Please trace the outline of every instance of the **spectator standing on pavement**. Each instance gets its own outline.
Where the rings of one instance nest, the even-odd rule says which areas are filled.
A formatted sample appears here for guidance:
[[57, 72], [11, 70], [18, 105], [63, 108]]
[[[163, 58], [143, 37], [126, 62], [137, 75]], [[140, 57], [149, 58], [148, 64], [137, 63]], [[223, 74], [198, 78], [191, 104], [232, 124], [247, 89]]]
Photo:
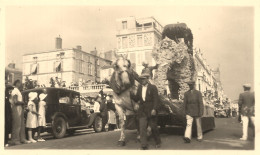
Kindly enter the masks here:
[[94, 109], [93, 107], [94, 113], [99, 113], [100, 112], [100, 108], [101, 98], [100, 96], [97, 96], [95, 100], [93, 100], [94, 104]]
[[106, 125], [108, 121], [108, 115], [107, 102], [105, 98], [102, 98], [101, 102], [100, 103], [100, 112], [102, 119], [102, 131], [106, 131], [105, 128]]
[[46, 141], [40, 136], [42, 135], [40, 135], [46, 125], [46, 116], [45, 118], [46, 106], [47, 106], [45, 100], [47, 96], [47, 94], [41, 93], [39, 97], [40, 99], [38, 111], [39, 114], [38, 119], [38, 126], [39, 124], [38, 131], [38, 137], [37, 141], [39, 142]]
[[12, 129], [12, 113], [11, 104], [9, 100], [11, 95], [10, 94], [11, 92], [14, 88], [12, 86], [8, 85], [6, 85], [5, 90], [5, 133], [4, 146], [8, 146], [9, 134], [11, 133]]
[[24, 104], [22, 95], [20, 91], [21, 87], [21, 82], [20, 80], [16, 80], [14, 83], [14, 88], [12, 92], [11, 91], [11, 96], [10, 100], [12, 109], [12, 126], [11, 141], [11, 145], [18, 145], [22, 143], [29, 144], [27, 143], [31, 143], [25, 139], [25, 133], [24, 114]]
[[200, 143], [201, 142], [203, 137], [202, 133], [201, 122], [201, 118], [203, 114], [204, 110], [202, 95], [200, 91], [196, 90], [195, 89], [194, 84], [195, 86], [195, 81], [189, 81], [188, 83], [190, 90], [184, 93], [184, 108], [186, 116], [187, 123], [185, 132], [184, 137], [184, 141], [185, 143], [189, 143], [191, 142], [192, 128], [192, 124], [194, 119], [196, 120], [197, 132], [197, 139]]
[[108, 119], [109, 131], [112, 130], [116, 129], [117, 127], [117, 122], [116, 115], [115, 111], [116, 113], [115, 105], [112, 100], [112, 96], [108, 96], [106, 97], [108, 112]]
[[38, 94], [35, 92], [30, 92], [28, 96], [29, 97], [28, 108], [29, 110], [27, 114], [26, 127], [27, 129], [28, 127], [28, 140], [33, 143], [34, 143], [38, 142], [34, 140], [32, 136], [32, 130], [38, 127], [38, 121], [37, 117], [41, 116], [37, 113], [36, 108], [35, 102], [36, 103], [38, 99]]
[[251, 86], [250, 84], [243, 84], [244, 92], [239, 95], [239, 101], [238, 101], [240, 112], [242, 122], [243, 126], [243, 133], [241, 138], [239, 139], [242, 140], [246, 141], [248, 137], [248, 133], [249, 117], [254, 127], [255, 125], [255, 99], [254, 92], [250, 92]]

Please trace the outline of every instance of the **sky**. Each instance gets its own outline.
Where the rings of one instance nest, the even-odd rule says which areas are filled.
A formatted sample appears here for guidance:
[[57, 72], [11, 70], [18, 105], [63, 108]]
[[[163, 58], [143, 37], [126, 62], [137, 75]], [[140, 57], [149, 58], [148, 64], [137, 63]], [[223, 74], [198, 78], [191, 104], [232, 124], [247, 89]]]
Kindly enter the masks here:
[[6, 48], [5, 63], [6, 65], [11, 62], [15, 62], [19, 68], [22, 68], [22, 55], [28, 53], [34, 52], [47, 51], [55, 49], [55, 38], [60, 35], [63, 40], [63, 48], [71, 48], [81, 44], [83, 51], [88, 51], [95, 49], [107, 51], [116, 48], [116, 19], [134, 15], [137, 18], [154, 16], [163, 26], [178, 22], [185, 22], [192, 31], [194, 39], [194, 47], [198, 48], [203, 52], [203, 56], [212, 69], [220, 66], [222, 84], [226, 95], [235, 101], [243, 90], [241, 86], [245, 83], [249, 83], [254, 84], [254, 7], [245, 7], [233, 6], [229, 7], [209, 6], [9, 6], [5, 8], [5, 37]]

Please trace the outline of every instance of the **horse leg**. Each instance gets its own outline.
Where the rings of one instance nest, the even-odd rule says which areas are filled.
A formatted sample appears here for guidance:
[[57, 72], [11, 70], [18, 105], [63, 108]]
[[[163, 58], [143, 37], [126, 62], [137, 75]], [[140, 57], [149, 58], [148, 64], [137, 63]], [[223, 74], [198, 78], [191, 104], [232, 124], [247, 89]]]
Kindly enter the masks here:
[[119, 138], [118, 145], [120, 146], [124, 146], [125, 144], [125, 121], [124, 119], [125, 115], [124, 111], [122, 107], [116, 104], [115, 105], [116, 111], [118, 112], [119, 118], [119, 124], [121, 131], [120, 140]]

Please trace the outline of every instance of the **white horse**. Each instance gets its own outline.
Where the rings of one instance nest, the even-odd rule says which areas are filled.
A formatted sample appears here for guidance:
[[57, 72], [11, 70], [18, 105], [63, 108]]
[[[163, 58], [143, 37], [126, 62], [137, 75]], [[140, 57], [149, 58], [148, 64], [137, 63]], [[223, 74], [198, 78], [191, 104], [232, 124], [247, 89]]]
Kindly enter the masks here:
[[134, 111], [135, 103], [131, 99], [131, 93], [136, 94], [136, 90], [135, 81], [136, 79], [139, 83], [139, 77], [137, 73], [131, 68], [131, 62], [123, 56], [119, 56], [117, 60], [114, 65], [114, 72], [110, 80], [110, 85], [113, 90], [113, 99], [114, 97], [116, 111], [118, 112], [119, 118], [119, 124], [121, 129], [121, 133], [120, 138], [118, 142], [118, 145], [123, 146], [125, 145], [125, 122], [126, 110]]

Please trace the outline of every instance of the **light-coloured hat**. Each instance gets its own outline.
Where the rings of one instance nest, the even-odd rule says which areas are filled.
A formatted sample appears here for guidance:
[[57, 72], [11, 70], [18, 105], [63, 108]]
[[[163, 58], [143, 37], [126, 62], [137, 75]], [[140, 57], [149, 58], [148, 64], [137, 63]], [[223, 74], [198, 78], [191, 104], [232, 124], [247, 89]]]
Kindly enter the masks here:
[[30, 92], [28, 96], [29, 96], [29, 100], [31, 101], [35, 99], [36, 98], [38, 94], [35, 92]]
[[46, 98], [47, 94], [41, 93], [39, 96], [40, 100], [44, 100]]
[[140, 75], [139, 78], [143, 79], [151, 77], [150, 76], [150, 74], [146, 73], [144, 73]]
[[244, 83], [243, 87], [250, 88], [251, 88], [251, 84], [249, 83], [245, 84]]

